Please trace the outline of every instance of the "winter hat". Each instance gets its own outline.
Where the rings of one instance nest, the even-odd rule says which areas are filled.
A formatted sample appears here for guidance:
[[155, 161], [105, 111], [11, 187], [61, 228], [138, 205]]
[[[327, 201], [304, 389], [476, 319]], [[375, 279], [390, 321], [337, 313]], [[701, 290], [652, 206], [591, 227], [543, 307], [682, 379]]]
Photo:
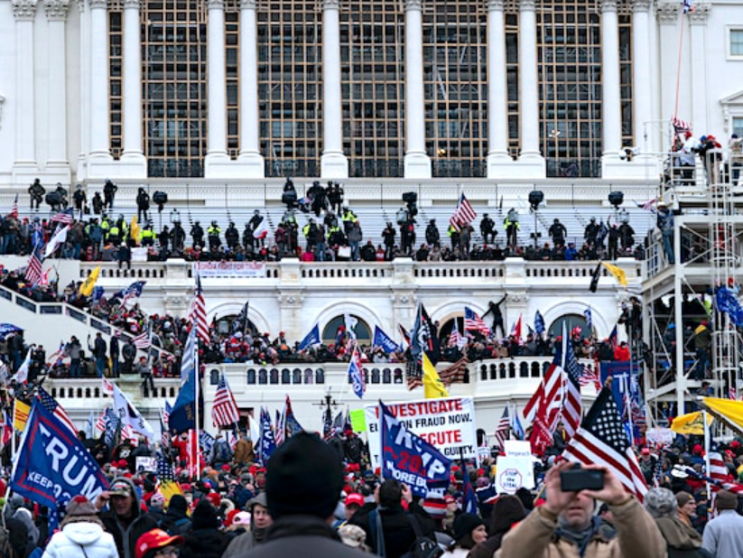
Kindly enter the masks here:
[[423, 509], [435, 520], [440, 520], [446, 518], [446, 502], [442, 494], [434, 492], [429, 492], [423, 502]]
[[725, 490], [721, 490], [723, 491], [718, 492], [715, 499], [716, 503], [717, 509], [721, 511], [724, 510], [736, 510], [738, 505], [738, 499], [735, 493]]
[[193, 530], [212, 528], [217, 529], [221, 526], [215, 509], [207, 499], [201, 499], [196, 506], [192, 515]]
[[232, 525], [241, 525], [250, 526], [251, 522], [251, 516], [249, 512], [239, 511], [233, 516], [232, 521]]
[[82, 495], [77, 495], [70, 500], [66, 506], [64, 518], [59, 526], [64, 527], [67, 523], [80, 522], [90, 522], [102, 525], [97, 515], [98, 511], [86, 496]]
[[274, 520], [287, 515], [312, 515], [326, 519], [332, 515], [339, 500], [343, 484], [343, 468], [338, 453], [314, 434], [303, 432], [293, 436], [275, 451], [267, 464], [266, 490], [269, 513]]
[[645, 497], [645, 507], [652, 517], [656, 519], [667, 517], [671, 517], [675, 515], [677, 511], [678, 505], [676, 498], [672, 491], [665, 488], [654, 488], [649, 490]]
[[687, 492], [682, 491], [675, 494], [678, 507], [680, 508], [687, 504], [690, 501], [694, 501], [693, 496]]
[[188, 505], [186, 500], [184, 496], [180, 494], [176, 494], [171, 497], [168, 506], [168, 511], [175, 512], [182, 512], [184, 515], [187, 511]]
[[484, 526], [485, 524], [481, 518], [476, 515], [468, 513], [461, 513], [454, 519], [453, 526], [454, 538], [458, 541], [468, 535], [470, 535], [473, 530], [480, 526]]

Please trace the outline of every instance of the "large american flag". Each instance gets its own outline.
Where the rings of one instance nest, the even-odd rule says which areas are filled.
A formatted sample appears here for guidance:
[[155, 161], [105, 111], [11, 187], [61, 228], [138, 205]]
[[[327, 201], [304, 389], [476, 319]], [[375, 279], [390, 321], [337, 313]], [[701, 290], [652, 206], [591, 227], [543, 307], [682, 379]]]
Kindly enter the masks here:
[[137, 349], [143, 350], [147, 349], [151, 346], [151, 342], [149, 333], [150, 332], [146, 331], [136, 336], [131, 340]]
[[710, 470], [708, 474], [711, 479], [715, 484], [712, 489], [724, 489], [739, 494], [743, 494], [743, 485], [734, 481], [729, 473], [722, 456], [719, 452], [709, 451]]
[[9, 215], [14, 218], [17, 219], [19, 218], [18, 199], [18, 194], [16, 194], [13, 202], [11, 206], [11, 209]]
[[460, 348], [466, 343], [466, 339], [462, 336], [458, 329], [457, 321], [454, 319], [450, 335], [449, 336], [448, 343], [449, 347], [456, 346]]
[[36, 249], [35, 248], [29, 258], [25, 274], [26, 281], [33, 287], [39, 284], [42, 278], [42, 263], [39, 257]]
[[64, 225], [71, 225], [73, 222], [73, 209], [71, 208], [58, 213], [50, 218], [50, 222], [57, 222]]
[[38, 387], [37, 394], [39, 401], [44, 408], [51, 413], [69, 427], [72, 432], [77, 436], [77, 430], [74, 424], [62, 406], [47, 392], [42, 387]]
[[461, 226], [469, 225], [477, 216], [477, 214], [467, 199], [463, 192], [460, 197], [458, 205], [454, 213], [450, 219], [450, 226], [457, 231], [461, 230]]
[[544, 375], [543, 379], [535, 392], [526, 404], [524, 408], [524, 418], [533, 424], [540, 410], [543, 410], [543, 419], [549, 429], [553, 431], [557, 424], [559, 418], [563, 400], [565, 383], [563, 376], [564, 372], [561, 366], [561, 354], [558, 352]]
[[641, 503], [648, 489], [644, 477], [628, 439], [617, 406], [610, 389], [603, 388], [577, 431], [564, 450], [563, 457], [569, 461], [577, 462], [589, 465], [597, 464], [609, 467], [628, 492], [634, 494]]
[[234, 425], [239, 421], [239, 411], [233, 394], [229, 387], [223, 373], [219, 381], [214, 397], [212, 411], [212, 418], [215, 427], [222, 428]]
[[580, 389], [580, 379], [582, 376], [583, 368], [578, 362], [574, 352], [572, 342], [567, 336], [563, 335], [562, 360], [561, 364], [565, 373], [564, 380], [566, 384], [564, 389], [565, 395], [563, 403], [562, 416], [562, 421], [568, 437], [572, 437], [575, 433], [580, 423], [582, 412], [582, 399]]
[[465, 331], [475, 331], [480, 333], [486, 337], [489, 337], [491, 333], [489, 328], [481, 317], [474, 311], [468, 307], [465, 306], [464, 321], [464, 327]]
[[409, 391], [423, 386], [422, 379], [422, 368], [415, 357], [410, 357], [406, 362], [406, 384]]
[[504, 441], [508, 438], [510, 427], [510, 423], [509, 410], [507, 406], [504, 410], [499, 422], [496, 428], [494, 436], [496, 445], [502, 449], [504, 448]]
[[192, 323], [196, 328], [196, 334], [203, 342], [208, 344], [210, 342], [209, 327], [207, 320], [203, 291], [199, 274], [196, 271], [196, 284], [194, 292], [194, 298], [192, 302], [190, 317]]

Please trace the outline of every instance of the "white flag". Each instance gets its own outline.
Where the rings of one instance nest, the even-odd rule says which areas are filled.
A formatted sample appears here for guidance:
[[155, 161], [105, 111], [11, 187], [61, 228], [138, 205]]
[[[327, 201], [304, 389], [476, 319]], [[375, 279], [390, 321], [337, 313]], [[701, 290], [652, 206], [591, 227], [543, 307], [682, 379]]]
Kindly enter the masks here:
[[58, 246], [65, 243], [66, 241], [67, 234], [69, 230], [69, 225], [66, 226], [58, 230], [49, 242], [46, 247], [45, 254], [45, 258], [50, 257], [55, 251]]
[[131, 427], [132, 430], [141, 434], [150, 440], [155, 441], [155, 433], [152, 427], [136, 408], [129, 400], [125, 394], [120, 390], [116, 384], [113, 384], [113, 388], [114, 408], [116, 413], [120, 418], [122, 422], [122, 428], [127, 425]]
[[34, 347], [33, 344], [28, 350], [25, 358], [23, 362], [16, 372], [11, 378], [11, 381], [15, 381], [19, 383], [26, 383], [28, 379], [28, 373], [31, 359], [31, 355]]

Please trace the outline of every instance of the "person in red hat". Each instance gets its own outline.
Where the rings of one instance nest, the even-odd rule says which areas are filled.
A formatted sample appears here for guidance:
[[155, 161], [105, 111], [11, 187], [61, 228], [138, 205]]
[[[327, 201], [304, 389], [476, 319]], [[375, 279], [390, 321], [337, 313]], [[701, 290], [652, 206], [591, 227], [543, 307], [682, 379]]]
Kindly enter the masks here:
[[183, 537], [178, 535], [172, 536], [160, 529], [152, 529], [141, 536], [136, 543], [135, 558], [175, 558], [178, 556], [180, 547], [183, 543]]

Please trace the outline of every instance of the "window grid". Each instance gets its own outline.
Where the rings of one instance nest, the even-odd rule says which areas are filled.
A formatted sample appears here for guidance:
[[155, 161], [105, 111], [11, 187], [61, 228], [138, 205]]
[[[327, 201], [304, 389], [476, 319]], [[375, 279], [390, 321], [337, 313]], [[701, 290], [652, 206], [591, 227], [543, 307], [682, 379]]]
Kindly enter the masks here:
[[260, 129], [261, 151], [265, 158], [266, 176], [318, 176], [320, 172], [322, 101], [321, 97], [322, 77], [322, 14], [320, 3], [315, 0], [269, 0], [258, 4], [258, 79], [260, 106]]
[[207, 128], [206, 93], [207, 67], [206, 63], [207, 43], [206, 7], [204, 0], [150, 0], [143, 3], [140, 13], [142, 26], [143, 86], [143, 107], [145, 146], [149, 176], [184, 177], [203, 177], [203, 163], [206, 152]]
[[487, 141], [487, 15], [485, 2], [478, 0], [432, 0], [427, 3], [423, 15], [423, 41], [425, 108], [427, 151], [432, 159], [434, 177], [481, 177], [486, 173]]
[[384, 177], [401, 177], [404, 173], [404, 26], [405, 22], [403, 4], [398, 0], [350, 0], [343, 3], [340, 15], [341, 70], [344, 151], [348, 156], [351, 176]]
[[226, 106], [227, 140], [228, 153], [232, 159], [236, 159], [239, 154], [240, 145], [239, 141], [240, 115], [240, 91], [239, 70], [240, 58], [239, 54], [240, 18], [240, 9], [239, 0], [225, 0], [225, 27], [226, 93], [227, 102]]
[[601, 71], [601, 19], [596, 6], [583, 0], [542, 0], [537, 9], [538, 74], [540, 95], [540, 137], [543, 153], [547, 162], [547, 175], [555, 177], [600, 177], [602, 148]]
[[109, 137], [111, 154], [116, 161], [120, 158], [123, 147], [123, 66], [123, 56], [122, 52], [123, 46], [123, 17], [121, 1], [115, 0], [109, 3], [108, 15], [109, 57]]
[[622, 147], [635, 147], [635, 135], [633, 115], [633, 64], [632, 31], [632, 18], [629, 4], [624, 4], [620, 6], [619, 19], [620, 76], [621, 98]]
[[730, 43], [730, 56], [743, 57], [743, 29], [730, 29], [729, 41]]

